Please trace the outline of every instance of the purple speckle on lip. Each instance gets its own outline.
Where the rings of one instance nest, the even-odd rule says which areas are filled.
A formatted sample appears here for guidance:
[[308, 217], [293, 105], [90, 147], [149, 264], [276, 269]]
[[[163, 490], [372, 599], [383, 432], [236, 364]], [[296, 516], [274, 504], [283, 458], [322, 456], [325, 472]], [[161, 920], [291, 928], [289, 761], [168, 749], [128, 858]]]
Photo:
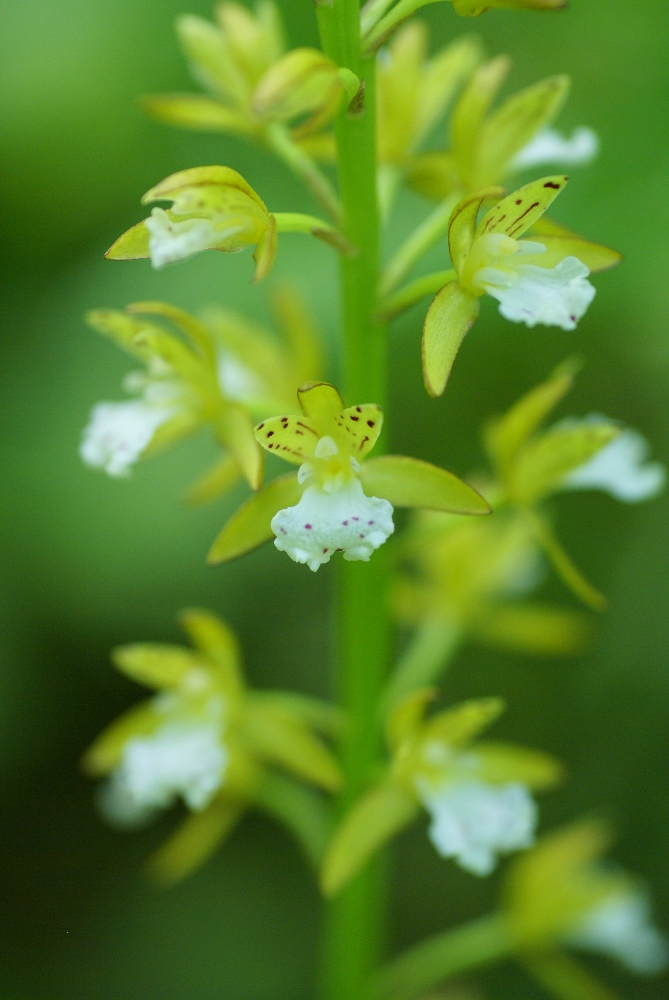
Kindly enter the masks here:
[[305, 524], [305, 529], [310, 530], [312, 529], [312, 525], [310, 524]]
[[352, 520], [356, 522], [359, 521], [359, 517], [353, 515]]
[[363, 539], [365, 538], [365, 535], [361, 533], [359, 536], [362, 540]]
[[343, 527], [344, 526], [348, 526], [348, 520], [346, 520], [342, 522]]
[[368, 521], [368, 525], [371, 526], [375, 523], [373, 520], [369, 520], [371, 521]]
[[287, 532], [285, 528], [281, 527], [280, 529], [281, 533], [286, 534]]

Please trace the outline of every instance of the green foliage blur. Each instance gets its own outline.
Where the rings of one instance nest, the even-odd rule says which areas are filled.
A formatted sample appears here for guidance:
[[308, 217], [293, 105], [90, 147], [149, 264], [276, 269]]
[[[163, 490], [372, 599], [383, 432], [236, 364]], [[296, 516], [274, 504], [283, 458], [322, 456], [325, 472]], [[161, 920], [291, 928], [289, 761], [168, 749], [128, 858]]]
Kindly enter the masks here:
[[[2, 783], [0, 988], [3, 1000], [181, 1000], [309, 998], [315, 994], [319, 898], [299, 851], [279, 828], [257, 817], [246, 818], [223, 852], [197, 876], [165, 893], [143, 881], [141, 863], [175, 823], [174, 814], [132, 836], [111, 831], [96, 816], [91, 785], [78, 772], [78, 756], [102, 726], [141, 695], [137, 687], [114, 672], [107, 657], [111, 646], [134, 641], [180, 641], [174, 618], [180, 607], [199, 604], [222, 614], [241, 635], [250, 682], [326, 694], [330, 688], [329, 566], [315, 577], [269, 547], [229, 567], [206, 568], [205, 551], [244, 489], [209, 509], [189, 511], [178, 496], [213, 457], [205, 437], [140, 466], [129, 481], [114, 481], [83, 466], [76, 453], [80, 432], [95, 401], [121, 398], [119, 379], [129, 366], [118, 350], [83, 326], [84, 311], [160, 297], [192, 310], [213, 301], [267, 319], [266, 289], [251, 286], [251, 256], [207, 254], [157, 273], [146, 263], [107, 263], [101, 255], [114, 238], [142, 216], [138, 198], [154, 183], [177, 169], [216, 162], [236, 167], [275, 210], [314, 210], [294, 180], [268, 156], [230, 138], [180, 132], [143, 119], [134, 100], [139, 94], [193, 89], [171, 27], [181, 11], [210, 16], [210, 0], [42, 0], [4, 0], [0, 14], [1, 337], [2, 533], [0, 541], [0, 779]], [[516, 61], [507, 91], [554, 73], [572, 73], [574, 89], [558, 126], [591, 125], [601, 136], [602, 152], [594, 167], [575, 170], [555, 218], [625, 253], [622, 267], [597, 277], [598, 297], [575, 333], [510, 325], [488, 301], [474, 334], [463, 345], [444, 399], [429, 400], [421, 385], [419, 341], [424, 305], [391, 327], [392, 403], [389, 415], [391, 447], [466, 473], [480, 461], [479, 425], [545, 376], [567, 354], [579, 351], [587, 363], [561, 413], [603, 412], [639, 427], [668, 462], [669, 323], [667, 319], [669, 120], [669, 26], [665, 0], [574, 0], [568, 13], [548, 15], [494, 11], [475, 21], [460, 20], [447, 3], [427, 8], [433, 49], [458, 33], [479, 31], [492, 54], [508, 51]], [[580, 661], [541, 662], [467, 648], [445, 680], [446, 698], [501, 694], [510, 702], [498, 735], [555, 753], [569, 765], [569, 782], [542, 802], [543, 829], [590, 811], [612, 820], [619, 833], [615, 857], [653, 884], [659, 925], [669, 926], [669, 612], [669, 498], [629, 508], [601, 495], [574, 494], [556, 502], [561, 537], [590, 579], [610, 596], [611, 608], [597, 622], [593, 646]], [[418, 825], [394, 849], [392, 947], [399, 947], [486, 910], [495, 901], [497, 877], [481, 882], [438, 858]], [[332, 251], [292, 235], [282, 238], [275, 277], [293, 279], [319, 318], [333, 359], [337, 323], [336, 264]], [[510, 966], [479, 974], [480, 996], [509, 1000], [542, 996], [521, 972]], [[317, 44], [311, 0], [282, 0], [291, 44]], [[641, 982], [602, 962], [603, 977], [625, 997], [666, 997], [668, 980]], [[394, 241], [429, 210], [418, 197], [405, 194], [393, 218]], [[545, 595], [572, 604], [560, 584], [549, 578]]]

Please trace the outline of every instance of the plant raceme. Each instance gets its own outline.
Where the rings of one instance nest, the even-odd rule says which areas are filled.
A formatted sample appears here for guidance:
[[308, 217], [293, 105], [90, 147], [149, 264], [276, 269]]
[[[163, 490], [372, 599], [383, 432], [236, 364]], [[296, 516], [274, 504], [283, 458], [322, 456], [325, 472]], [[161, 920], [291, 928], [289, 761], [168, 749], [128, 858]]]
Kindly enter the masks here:
[[[314, 235], [340, 252], [343, 335], [336, 359], [349, 406], [329, 381], [313, 319], [303, 301], [287, 286], [275, 286], [271, 299], [281, 337], [218, 305], [195, 316], [161, 300], [90, 312], [88, 322], [142, 365], [123, 380], [129, 399], [95, 405], [79, 449], [86, 464], [124, 478], [138, 461], [206, 427], [221, 450], [216, 462], [185, 494], [192, 506], [220, 498], [243, 479], [251, 493], [228, 519], [209, 551], [208, 562], [223, 564], [267, 542], [314, 572], [341, 552], [336, 578], [340, 706], [298, 693], [247, 688], [236, 638], [221, 619], [204, 610], [188, 609], [179, 617], [193, 647], [140, 643], [113, 650], [114, 664], [154, 693], [107, 728], [83, 757], [85, 770], [102, 781], [98, 795], [102, 813], [117, 827], [136, 827], [180, 803], [188, 816], [148, 863], [154, 878], [169, 884], [199, 869], [249, 809], [262, 809], [287, 827], [300, 842], [327, 898], [338, 897], [324, 922], [327, 1000], [419, 1000], [478, 966], [512, 956], [557, 1000], [604, 1000], [612, 995], [569, 953], [576, 949], [597, 951], [646, 976], [667, 965], [666, 939], [651, 924], [645, 887], [598, 861], [608, 838], [590, 821], [537, 839], [539, 813], [534, 794], [552, 789], [562, 778], [562, 766], [544, 751], [481, 738], [505, 708], [501, 698], [476, 698], [427, 714], [442, 674], [465, 642], [536, 657], [574, 656], [586, 647], [591, 627], [585, 613], [536, 599], [548, 563], [583, 604], [600, 610], [606, 602], [568, 556], [553, 528], [549, 503], [568, 491], [600, 490], [627, 504], [659, 495], [667, 477], [642, 434], [598, 412], [545, 425], [572, 385], [579, 365], [571, 358], [483, 429], [488, 468], [465, 480], [420, 458], [383, 453], [387, 320], [431, 296], [423, 331], [423, 377], [430, 397], [444, 393], [458, 349], [489, 295], [509, 322], [574, 329], [596, 295], [589, 276], [618, 264], [621, 254], [574, 233], [546, 215], [568, 180], [563, 173], [532, 179], [509, 194], [501, 185], [527, 170], [586, 164], [597, 154], [597, 135], [584, 126], [567, 138], [553, 128], [571, 85], [564, 74], [543, 79], [495, 104], [512, 65], [507, 55], [486, 60], [480, 40], [466, 34], [430, 57], [426, 27], [410, 18], [425, 0], [315, 0], [322, 48], [287, 48], [277, 6], [264, 0], [253, 10], [229, 0], [217, 6], [214, 23], [186, 14], [176, 29], [202, 93], [150, 96], [142, 104], [152, 117], [181, 127], [229, 133], [251, 140], [293, 171], [329, 218], [271, 210], [237, 170], [220, 165], [181, 169], [150, 189], [142, 202], [161, 205], [117, 239], [106, 255], [111, 260], [149, 259], [159, 269], [213, 249], [225, 254], [253, 248], [255, 283], [270, 276], [283, 231]], [[381, 939], [383, 889], [373, 859], [395, 835], [425, 812], [429, 837], [438, 855], [477, 877], [488, 876], [506, 855], [520, 853], [504, 874], [500, 909], [422, 942], [378, 968], [374, 942]], [[379, 268], [380, 231], [404, 185], [438, 203]], [[490, 8], [558, 10], [564, 0], [451, 0], [456, 14], [476, 18]], [[450, 267], [402, 282], [445, 235]], [[402, 652], [388, 671], [388, 611], [404, 632]], [[297, 467], [262, 484], [267, 454]], [[407, 529], [377, 554], [396, 531], [396, 507], [412, 510]], [[432, 149], [435, 131], [448, 112], [447, 144]]]

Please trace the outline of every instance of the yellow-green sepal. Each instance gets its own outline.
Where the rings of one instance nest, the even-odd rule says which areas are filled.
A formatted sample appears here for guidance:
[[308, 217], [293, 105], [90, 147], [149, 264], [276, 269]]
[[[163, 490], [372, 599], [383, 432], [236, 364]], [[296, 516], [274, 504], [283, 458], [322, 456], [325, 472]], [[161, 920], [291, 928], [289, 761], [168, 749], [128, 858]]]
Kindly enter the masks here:
[[424, 461], [404, 456], [385, 455], [366, 461], [361, 467], [359, 475], [366, 493], [389, 501], [395, 507], [416, 507], [465, 514], [488, 514], [492, 510], [486, 500], [474, 489], [452, 473]]
[[207, 563], [214, 564], [229, 561], [254, 549], [272, 537], [271, 520], [280, 509], [297, 504], [302, 492], [295, 473], [290, 473], [273, 481], [253, 496], [235, 512], [215, 540], [207, 556]]
[[488, 610], [472, 627], [474, 637], [479, 641], [507, 652], [546, 657], [573, 656], [581, 654], [586, 647], [592, 631], [588, 619], [579, 612], [548, 605], [523, 603], [498, 605]]
[[451, 142], [458, 174], [468, 186], [475, 186], [481, 129], [482, 124], [489, 109], [511, 68], [511, 59], [503, 55], [494, 58], [477, 69], [462, 94], [454, 109], [451, 124]]
[[620, 427], [603, 419], [576, 423], [566, 422], [557, 425], [526, 443], [516, 456], [507, 476], [507, 487], [513, 500], [522, 505], [531, 505], [538, 502], [561, 486], [568, 474], [589, 460], [620, 433]]
[[[173, 201], [181, 194], [191, 189], [197, 188], [229, 190], [232, 198], [241, 194], [249, 198], [267, 216], [267, 209], [263, 201], [247, 181], [235, 170], [226, 166], [214, 165], [213, 166], [189, 168], [168, 176], [144, 194], [141, 200], [142, 204], [164, 200]], [[213, 208], [219, 208], [219, 195], [212, 192], [214, 199]], [[198, 193], [198, 201], [207, 200], [208, 191]]]
[[473, 243], [478, 213], [483, 203], [491, 200], [498, 201], [506, 195], [504, 188], [494, 186], [479, 190], [463, 198], [455, 207], [449, 220], [448, 235], [449, 251], [452, 263], [457, 273], [461, 273]]
[[297, 48], [290, 51], [266, 71], [254, 91], [252, 104], [254, 113], [265, 120], [286, 122], [304, 115], [312, 116], [298, 130], [299, 134], [318, 130], [335, 112], [339, 106], [345, 87], [336, 64], [319, 50], [311, 48]]
[[190, 608], [182, 611], [179, 616], [180, 624], [196, 648], [216, 670], [224, 689], [229, 696], [235, 697], [243, 690], [243, 680], [240, 667], [241, 653], [237, 639], [232, 630], [220, 618], [205, 610], [197, 608]]
[[418, 801], [393, 781], [386, 781], [367, 792], [351, 809], [335, 832], [326, 853], [321, 874], [321, 890], [327, 898], [337, 894], [364, 865], [367, 860], [385, 843], [414, 819], [418, 812]]
[[558, 937], [583, 913], [594, 906], [611, 887], [610, 879], [617, 877], [611, 874], [598, 876], [595, 866], [610, 842], [610, 832], [600, 823], [588, 820], [555, 832], [540, 840], [535, 848], [516, 857], [511, 864], [507, 873], [503, 890], [504, 909], [515, 945], [522, 950], [543, 948]]
[[487, 741], [476, 744], [475, 752], [478, 766], [477, 772], [483, 780], [496, 784], [503, 784], [509, 782], [520, 782], [536, 792], [553, 787], [561, 781], [564, 775], [563, 765], [551, 755], [532, 749], [501, 743]]
[[428, 704], [436, 698], [438, 692], [436, 688], [423, 688], [423, 689], [411, 692], [395, 702], [388, 713], [385, 729], [388, 743], [393, 751], [397, 751], [405, 740], [410, 739], [416, 735], [423, 722]]
[[482, 125], [477, 168], [478, 179], [482, 183], [503, 175], [514, 156], [527, 144], [540, 129], [553, 120], [566, 100], [571, 85], [568, 75], [549, 77], [510, 96]]
[[176, 325], [196, 347], [202, 354], [205, 359], [215, 366], [217, 359], [216, 343], [210, 331], [201, 321], [184, 310], [171, 304], [158, 301], [144, 301], [129, 304], [124, 311], [131, 315], [158, 316]]
[[482, 218], [476, 230], [476, 237], [501, 233], [518, 240], [544, 213], [567, 184], [569, 178], [564, 175], [553, 175], [544, 177], [525, 185], [503, 199]]
[[279, 772], [267, 771], [253, 792], [253, 803], [273, 818], [280, 821], [295, 837], [302, 848], [307, 858], [315, 869], [319, 869], [332, 831], [333, 821], [332, 804], [321, 793], [286, 775]]
[[107, 337], [131, 355], [145, 362], [151, 354], [139, 346], [136, 340], [137, 335], [147, 327], [151, 325], [148, 320], [138, 319], [128, 315], [126, 311], [107, 309], [98, 309], [87, 312], [85, 318], [86, 322], [97, 332]]
[[252, 489], [256, 490], [261, 486], [263, 475], [263, 461], [262, 452], [255, 438], [253, 424], [250, 417], [244, 407], [235, 403], [227, 403], [222, 407], [214, 425], [214, 431], [219, 441], [231, 452]]
[[256, 130], [252, 122], [240, 112], [213, 98], [205, 95], [176, 93], [161, 95], [149, 95], [140, 99], [140, 106], [146, 114], [160, 122], [178, 127], [202, 131], [224, 132], [241, 135], [253, 134]]
[[570, 358], [557, 367], [551, 377], [528, 392], [502, 416], [490, 422], [485, 432], [485, 446], [491, 459], [503, 473], [521, 448], [550, 412], [571, 388], [576, 374], [581, 366], [578, 358]]
[[157, 689], [173, 687], [181, 684], [188, 673], [202, 667], [202, 661], [190, 650], [178, 646], [154, 643], [138, 643], [115, 648], [111, 654], [112, 662], [122, 673], [141, 684]]
[[342, 777], [338, 766], [331, 753], [303, 722], [286, 707], [263, 697], [257, 698], [251, 692], [247, 699], [244, 717], [243, 737], [252, 749], [255, 755], [269, 764], [280, 766], [302, 779], [330, 792], [336, 791], [341, 787]]
[[182, 15], [177, 18], [176, 29], [179, 40], [190, 62], [194, 65], [198, 76], [211, 90], [220, 94], [235, 103], [242, 103], [247, 97], [247, 84], [234, 59], [233, 54], [222, 33], [215, 25], [195, 15]]
[[146, 866], [147, 876], [164, 887], [174, 884], [201, 868], [231, 832], [245, 810], [246, 804], [219, 794], [203, 811], [190, 815], [177, 830], [150, 858]]
[[241, 471], [239, 465], [234, 457], [226, 453], [217, 462], [184, 492], [183, 500], [187, 505], [195, 507], [203, 506], [225, 495], [238, 483], [241, 477]]
[[257, 243], [253, 256], [256, 265], [253, 280], [256, 284], [264, 279], [271, 271], [276, 257], [277, 247], [277, 224], [276, 217], [271, 213], [268, 218], [268, 222], [267, 227]]
[[434, 398], [443, 394], [457, 353], [464, 338], [478, 317], [480, 309], [478, 298], [461, 288], [457, 281], [453, 280], [444, 286], [436, 295], [428, 310], [424, 325], [422, 343], [422, 358], [424, 382], [428, 393]]
[[566, 256], [575, 256], [585, 264], [591, 272], [595, 273], [609, 269], [620, 263], [623, 258], [621, 253], [605, 245], [598, 244], [583, 237], [544, 215], [534, 223], [529, 235], [532, 241], [542, 243], [546, 248], [546, 252], [535, 258], [533, 262], [542, 267], [553, 267]]
[[87, 774], [97, 777], [108, 774], [120, 764], [125, 744], [131, 739], [150, 735], [160, 724], [161, 718], [156, 712], [151, 701], [145, 701], [124, 713], [103, 730], [82, 757], [82, 767]]
[[451, 747], [461, 746], [472, 740], [478, 733], [487, 728], [501, 715], [505, 707], [503, 699], [494, 697], [469, 700], [434, 716], [425, 723], [421, 735], [421, 742], [426, 743], [435, 740], [444, 742]]
[[144, 259], [150, 257], [149, 244], [149, 233], [143, 221], [141, 221], [122, 234], [111, 246], [104, 255], [106, 259], [115, 260], [123, 260]]

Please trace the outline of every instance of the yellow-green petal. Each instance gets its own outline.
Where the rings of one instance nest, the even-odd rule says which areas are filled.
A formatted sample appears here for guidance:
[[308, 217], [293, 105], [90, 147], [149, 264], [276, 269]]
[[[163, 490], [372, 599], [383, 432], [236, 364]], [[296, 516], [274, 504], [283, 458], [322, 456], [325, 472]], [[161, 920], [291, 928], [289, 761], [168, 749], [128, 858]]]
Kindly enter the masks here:
[[434, 716], [426, 722], [423, 728], [421, 739], [425, 743], [435, 740], [442, 741], [453, 747], [461, 746], [469, 742], [480, 732], [492, 724], [502, 713], [505, 707], [503, 699], [491, 697], [487, 698], [469, 700]]
[[415, 735], [423, 721], [428, 704], [433, 701], [438, 692], [436, 688], [427, 688], [410, 693], [404, 697], [390, 709], [386, 723], [386, 736], [391, 749], [397, 750], [406, 738]]
[[568, 76], [562, 75], [543, 80], [512, 95], [483, 123], [480, 140], [478, 172], [480, 182], [485, 183], [503, 175], [511, 160], [533, 137], [543, 127], [553, 120], [564, 103], [569, 92], [570, 80]]
[[236, 637], [226, 623], [210, 612], [196, 608], [188, 608], [179, 613], [179, 622], [195, 647], [217, 670], [228, 693], [235, 696], [243, 689], [243, 680], [240, 669], [241, 653]]
[[467, 185], [471, 185], [476, 175], [481, 126], [489, 109], [511, 68], [511, 59], [507, 56], [498, 56], [482, 66], [475, 72], [460, 98], [453, 112], [451, 124], [451, 142], [459, 175]]
[[252, 421], [244, 407], [235, 403], [228, 403], [222, 409], [215, 423], [214, 430], [219, 441], [229, 449], [237, 462], [252, 489], [256, 490], [261, 486], [263, 475], [263, 464], [262, 453], [256, 441]]
[[487, 200], [498, 200], [504, 197], [505, 191], [500, 187], [488, 187], [480, 190], [463, 198], [455, 207], [449, 221], [448, 238], [451, 261], [457, 273], [460, 274], [462, 270], [473, 243], [476, 226], [477, 216], [482, 204]]
[[123, 714], [106, 727], [82, 756], [82, 766], [85, 772], [92, 776], [101, 776], [109, 773], [117, 767], [120, 763], [124, 747], [128, 740], [139, 737], [147, 736], [153, 732], [161, 722], [161, 717], [156, 713], [151, 700], [146, 700]]
[[547, 252], [532, 257], [531, 262], [536, 265], [547, 268], [553, 268], [567, 256], [574, 256], [587, 266], [591, 272], [595, 273], [612, 268], [621, 262], [622, 254], [613, 249], [582, 238], [575, 234], [565, 235], [536, 235], [532, 232], [531, 237], [532, 241], [543, 244]]
[[106, 259], [117, 260], [143, 259], [150, 257], [149, 246], [149, 233], [143, 221], [141, 221], [122, 234], [112, 245], [104, 255]]
[[324, 859], [321, 877], [321, 888], [324, 895], [330, 897], [337, 894], [364, 865], [367, 860], [385, 843], [414, 819], [418, 812], [418, 802], [394, 782], [385, 782], [366, 793], [353, 807], [343, 820], [333, 837]]
[[551, 788], [563, 779], [564, 773], [563, 767], [559, 761], [548, 754], [532, 749], [501, 743], [486, 742], [477, 744], [472, 752], [476, 757], [479, 768], [478, 772], [484, 780], [499, 784], [510, 782], [520, 782], [537, 791]]
[[210, 857], [232, 830], [245, 810], [245, 804], [219, 795], [206, 809], [187, 818], [176, 831], [151, 857], [147, 863], [147, 874], [155, 881], [162, 885], [172, 885], [199, 869]]
[[424, 461], [404, 456], [390, 455], [368, 460], [361, 466], [360, 477], [366, 493], [389, 501], [395, 507], [416, 507], [465, 514], [489, 514], [491, 509], [486, 500], [474, 489], [452, 473]]
[[244, 713], [243, 738], [255, 755], [267, 763], [277, 765], [306, 781], [331, 792], [336, 791], [341, 787], [342, 779], [338, 765], [329, 750], [298, 718], [285, 707], [264, 699], [256, 699], [250, 696]]
[[296, 473], [290, 473], [275, 480], [254, 495], [234, 513], [217, 537], [207, 556], [208, 563], [215, 564], [228, 561], [238, 557], [254, 549], [272, 537], [271, 520], [280, 509], [298, 504], [302, 491], [298, 483]]
[[451, 281], [438, 292], [429, 308], [423, 329], [422, 352], [424, 383], [429, 394], [434, 397], [442, 395], [445, 389], [452, 366], [463, 339], [478, 317], [480, 308], [478, 299], [461, 288], [457, 281]]
[[317, 424], [326, 426], [338, 416], [344, 408], [344, 403], [339, 393], [334, 386], [325, 382], [309, 382], [301, 385], [297, 391], [298, 400], [303, 413]]
[[276, 217], [271, 213], [268, 218], [268, 222], [267, 227], [258, 242], [255, 250], [253, 256], [256, 266], [254, 274], [253, 281], [257, 283], [264, 279], [270, 272], [274, 264], [277, 250], [277, 226]]
[[570, 423], [566, 421], [551, 428], [527, 443], [517, 454], [507, 478], [507, 485], [512, 498], [520, 504], [534, 504], [561, 486], [568, 474], [586, 462], [621, 433], [620, 428], [606, 419]]
[[524, 444], [545, 418], [570, 389], [580, 366], [579, 359], [570, 358], [557, 367], [550, 378], [529, 391], [504, 414], [490, 423], [485, 432], [485, 446], [492, 460], [503, 472]]
[[503, 199], [488, 212], [479, 223], [476, 233], [476, 238], [485, 235], [503, 233], [512, 238], [518, 239], [539, 219], [565, 187], [568, 181], [566, 175], [554, 175], [541, 178], [522, 187]]
[[161, 122], [183, 128], [204, 131], [224, 132], [245, 135], [252, 134], [255, 130], [253, 124], [248, 117], [214, 98], [198, 94], [166, 94], [144, 96], [140, 102], [142, 109], [151, 117]]
[[172, 687], [180, 684], [189, 672], [202, 667], [202, 660], [191, 651], [183, 647], [165, 644], [151, 643], [138, 643], [115, 648], [111, 654], [112, 661], [119, 670], [137, 682], [155, 688]]

